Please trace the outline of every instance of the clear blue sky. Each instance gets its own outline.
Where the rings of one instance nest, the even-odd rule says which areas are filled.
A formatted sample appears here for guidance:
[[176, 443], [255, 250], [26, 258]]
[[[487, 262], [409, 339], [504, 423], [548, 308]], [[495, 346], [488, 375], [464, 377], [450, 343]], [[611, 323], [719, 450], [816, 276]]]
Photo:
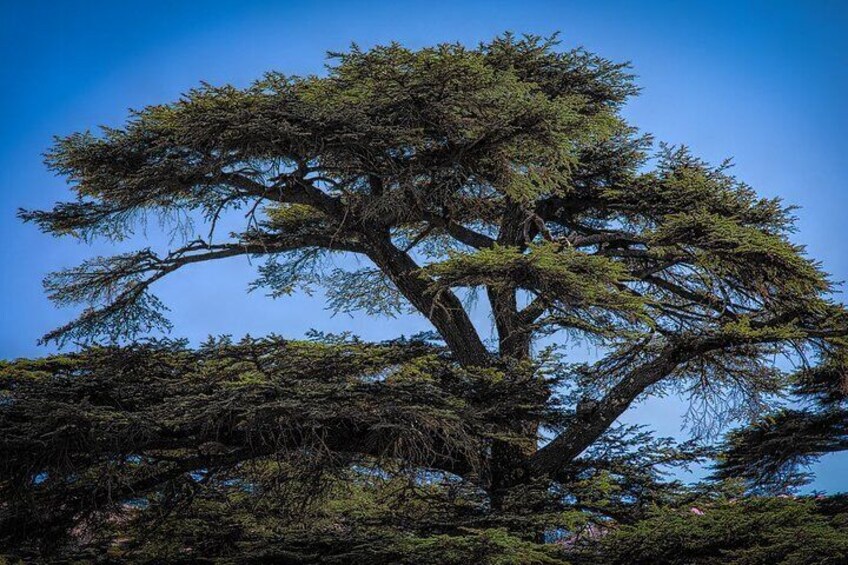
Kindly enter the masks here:
[[[51, 350], [36, 346], [37, 337], [68, 319], [73, 313], [55, 309], [42, 294], [40, 280], [50, 270], [73, 265], [87, 257], [116, 251], [103, 244], [90, 247], [46, 236], [14, 219], [17, 207], [42, 208], [69, 196], [61, 180], [46, 172], [40, 160], [53, 135], [123, 122], [127, 109], [172, 100], [200, 81], [244, 85], [272, 68], [291, 74], [321, 73], [325, 51], [342, 50], [353, 41], [365, 46], [396, 40], [414, 47], [450, 40], [474, 44], [507, 30], [544, 34], [560, 30], [565, 47], [582, 45], [613, 60], [631, 60], [644, 92], [625, 111], [633, 123], [661, 140], [690, 146], [696, 154], [712, 161], [734, 156], [737, 174], [767, 196], [780, 196], [801, 207], [798, 238], [837, 280], [848, 280], [848, 256], [844, 244], [848, 198], [846, 94], [848, 87], [848, 3], [837, 0], [672, 2], [646, 1], [375, 1], [166, 1], [128, 2], [81, 0], [0, 0], [0, 266], [0, 358], [43, 355]], [[295, 338], [311, 328], [332, 331], [350, 330], [368, 339], [383, 339], [428, 328], [423, 320], [413, 317], [391, 321], [332, 315], [324, 310], [321, 295], [272, 301], [258, 293], [244, 295], [255, 271], [244, 259], [179, 273], [155, 289], [171, 308], [175, 334], [197, 341], [209, 334], [258, 335], [275, 332]], [[641, 404], [628, 419], [650, 419], [662, 434], [678, 434], [683, 406], [678, 399], [665, 399]], [[815, 470], [819, 475], [815, 488], [848, 491], [848, 456], [827, 457]]]

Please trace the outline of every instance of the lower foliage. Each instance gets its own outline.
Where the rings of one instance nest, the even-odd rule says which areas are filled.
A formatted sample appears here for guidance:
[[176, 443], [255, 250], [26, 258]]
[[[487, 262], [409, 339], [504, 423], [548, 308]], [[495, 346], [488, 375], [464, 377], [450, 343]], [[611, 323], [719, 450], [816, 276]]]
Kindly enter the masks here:
[[534, 475], [518, 466], [513, 483], [495, 483], [491, 471], [492, 445], [524, 446], [528, 439], [515, 432], [529, 423], [554, 430], [571, 416], [551, 389], [559, 383], [552, 373], [521, 366], [467, 370], [456, 365], [439, 348], [415, 339], [373, 344], [326, 337], [310, 341], [214, 339], [195, 351], [181, 342], [164, 341], [132, 346], [91, 348], [76, 354], [3, 363], [0, 367], [0, 550], [7, 562], [155, 563], [580, 564], [632, 563], [757, 564], [843, 563], [848, 553], [848, 502], [843, 498], [748, 497], [742, 483], [728, 480], [686, 487], [662, 474], [662, 466], [698, 461], [705, 455], [694, 446], [655, 438], [640, 428], [616, 428], [557, 476]]

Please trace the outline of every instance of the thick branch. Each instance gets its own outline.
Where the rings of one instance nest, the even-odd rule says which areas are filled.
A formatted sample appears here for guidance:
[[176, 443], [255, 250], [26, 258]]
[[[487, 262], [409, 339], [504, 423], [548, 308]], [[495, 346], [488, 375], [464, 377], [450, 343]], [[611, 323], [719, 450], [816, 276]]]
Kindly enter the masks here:
[[579, 198], [550, 197], [539, 201], [536, 205], [536, 214], [546, 221], [550, 221], [566, 225], [570, 223], [574, 216], [580, 213], [604, 204], [601, 200], [583, 197]]
[[530, 350], [531, 330], [530, 325], [519, 315], [517, 307], [517, 300], [515, 288], [503, 288], [492, 286], [487, 286], [487, 294], [490, 302], [499, 339], [499, 349], [502, 357], [511, 357], [517, 359], [529, 358]]
[[474, 231], [452, 220], [434, 214], [426, 213], [422, 213], [422, 219], [434, 226], [442, 228], [455, 239], [464, 244], [477, 249], [490, 248], [495, 244], [495, 240], [483, 234]]
[[684, 358], [687, 348], [680, 346], [675, 346], [668, 349], [656, 359], [631, 371], [601, 400], [595, 410], [582, 418], [533, 455], [530, 461], [530, 466], [536, 473], [553, 475], [598, 439], [646, 388], [658, 382], [673, 371]]
[[607, 394], [590, 414], [585, 415], [535, 454], [530, 461], [530, 467], [538, 474], [554, 475], [598, 439], [627, 409], [647, 388], [661, 381], [683, 364], [711, 351], [737, 346], [782, 341], [780, 337], [767, 333], [761, 336], [739, 337], [718, 333], [709, 336], [681, 340], [665, 348], [655, 359], [628, 372]]
[[331, 216], [338, 216], [343, 206], [338, 198], [329, 195], [313, 185], [310, 181], [295, 174], [280, 176], [271, 187], [240, 174], [222, 172], [217, 176], [224, 184], [258, 198], [266, 199], [281, 203], [298, 204], [307, 204]]
[[450, 290], [433, 291], [427, 278], [421, 274], [421, 269], [410, 256], [394, 246], [388, 237], [377, 234], [372, 234], [368, 237], [367, 254], [381, 270], [389, 276], [407, 300], [433, 324], [460, 363], [467, 366], [484, 366], [490, 364], [490, 356], [460, 301]]
[[[498, 335], [500, 352], [502, 356], [520, 359], [528, 357], [531, 337], [530, 326], [519, 316], [516, 292], [516, 286], [512, 285], [503, 286], [487, 285], [486, 290], [491, 306]], [[528, 214], [514, 201], [507, 199], [503, 216], [500, 223], [497, 244], [504, 246], [517, 247], [523, 250], [534, 236], [527, 232], [530, 228]]]

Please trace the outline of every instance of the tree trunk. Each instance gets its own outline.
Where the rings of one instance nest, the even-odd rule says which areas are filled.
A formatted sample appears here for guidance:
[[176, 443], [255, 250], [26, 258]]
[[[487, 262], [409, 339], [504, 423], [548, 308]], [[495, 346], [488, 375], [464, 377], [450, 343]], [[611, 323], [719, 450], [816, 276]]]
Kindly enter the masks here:
[[[507, 431], [525, 440], [519, 443], [497, 440], [493, 441], [491, 455], [491, 483], [490, 487], [493, 509], [503, 509], [504, 496], [510, 488], [526, 480], [527, 461], [536, 452], [539, 423], [530, 421], [517, 421], [511, 423]], [[516, 292], [514, 288], [499, 288], [489, 286], [487, 290], [499, 338], [499, 352], [502, 360], [524, 361], [530, 358], [530, 334], [525, 326], [520, 323], [517, 305]], [[531, 386], [538, 383], [531, 379], [527, 384]]]

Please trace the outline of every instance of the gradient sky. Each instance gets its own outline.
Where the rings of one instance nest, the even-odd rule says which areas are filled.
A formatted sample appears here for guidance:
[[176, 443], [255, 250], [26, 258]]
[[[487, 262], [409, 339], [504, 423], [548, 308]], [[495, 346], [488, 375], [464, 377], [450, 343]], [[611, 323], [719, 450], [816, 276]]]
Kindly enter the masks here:
[[[583, 46], [613, 60], [631, 60], [643, 93], [624, 110], [631, 122], [666, 142], [689, 145], [697, 155], [714, 162], [733, 156], [737, 175], [766, 196], [779, 196], [800, 207], [797, 238], [839, 282], [848, 278], [848, 256], [843, 243], [848, 205], [847, 139], [848, 49], [848, 3], [839, 0], [670, 2], [636, 1], [358, 1], [337, 2], [189, 1], [108, 2], [88, 0], [0, 0], [0, 209], [0, 358], [44, 355], [52, 349], [35, 345], [39, 335], [69, 319], [73, 312], [56, 309], [42, 294], [40, 281], [49, 270], [71, 266], [92, 255], [114, 253], [117, 249], [101, 243], [91, 246], [51, 238], [15, 220], [16, 208], [43, 208], [69, 196], [62, 180], [45, 171], [41, 156], [53, 137], [101, 125], [121, 125], [129, 108], [170, 101], [201, 81], [244, 85], [272, 68], [290, 74], [322, 73], [325, 51], [343, 50], [353, 41], [364, 47], [393, 40], [415, 47], [455, 40], [471, 45], [507, 30], [543, 34], [561, 31], [564, 47]], [[210, 334], [301, 336], [310, 328], [336, 332], [349, 330], [367, 339], [384, 339], [429, 328], [418, 316], [392, 320], [330, 315], [320, 297], [299, 295], [277, 301], [244, 292], [255, 271], [244, 258], [180, 272], [154, 289], [171, 308], [175, 335], [197, 341]], [[649, 420], [662, 435], [678, 435], [685, 404], [673, 398], [645, 401], [626, 415], [629, 421]], [[829, 456], [813, 469], [819, 475], [812, 487], [830, 491], [848, 491], [848, 455]], [[476, 320], [487, 327], [484, 314]]]

